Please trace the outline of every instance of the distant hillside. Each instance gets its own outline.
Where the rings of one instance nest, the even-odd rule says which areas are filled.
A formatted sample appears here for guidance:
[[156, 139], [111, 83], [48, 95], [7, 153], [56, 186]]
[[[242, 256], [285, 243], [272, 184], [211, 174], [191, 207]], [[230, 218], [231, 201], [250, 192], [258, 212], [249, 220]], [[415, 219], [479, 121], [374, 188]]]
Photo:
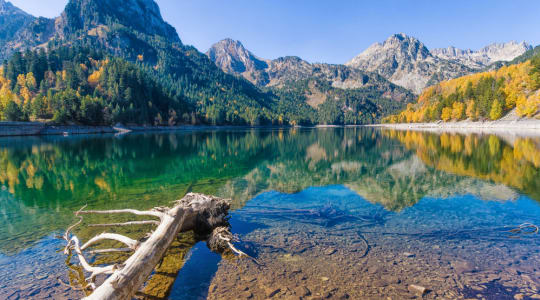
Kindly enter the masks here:
[[497, 70], [470, 75], [443, 82], [428, 88], [421, 94], [416, 104], [410, 104], [406, 110], [397, 115], [390, 116], [384, 119], [385, 122], [400, 123], [460, 120], [498, 120], [508, 112], [514, 110], [519, 117], [539, 117], [540, 101], [540, 54], [536, 55], [522, 63], [504, 66]]

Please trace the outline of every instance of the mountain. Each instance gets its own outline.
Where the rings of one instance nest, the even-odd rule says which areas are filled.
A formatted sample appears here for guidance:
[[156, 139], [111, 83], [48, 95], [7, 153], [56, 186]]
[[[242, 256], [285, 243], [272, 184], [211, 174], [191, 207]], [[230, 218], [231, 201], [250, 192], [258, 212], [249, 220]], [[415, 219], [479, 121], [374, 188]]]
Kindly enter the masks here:
[[230, 39], [224, 39], [211, 47], [206, 54], [220, 69], [227, 73], [241, 75], [254, 84], [263, 86], [269, 83], [268, 75], [265, 71], [269, 66], [269, 61], [257, 57], [243, 46], [241, 42]]
[[404, 34], [395, 34], [382, 43], [376, 43], [350, 61], [346, 63], [347, 66], [370, 72], [375, 72], [388, 79], [393, 83], [411, 90], [417, 94], [421, 93], [424, 88], [437, 82], [467, 74], [472, 73], [474, 70], [458, 62], [442, 59], [432, 54], [424, 44], [414, 37], [410, 37]]
[[511, 61], [517, 57], [532, 49], [530, 45], [524, 42], [518, 43], [514, 41], [506, 43], [495, 43], [487, 46], [477, 51], [469, 50], [471, 49], [464, 50], [453, 47], [434, 49], [430, 52], [434, 55], [440, 58], [448, 60], [455, 60], [473, 69], [482, 69], [496, 62], [506, 62]]
[[0, 0], [0, 43], [4, 41], [12, 38], [17, 33], [20, 28], [24, 27], [35, 19], [34, 17], [30, 15], [18, 8], [12, 5], [11, 3], [4, 0]]
[[333, 87], [345, 89], [352, 89], [361, 88], [378, 85], [385, 85], [388, 87], [391, 85], [379, 76], [341, 65], [336, 65], [320, 63], [310, 63], [298, 57], [294, 56], [281, 57], [273, 60], [259, 58], [244, 47], [240, 41], [236, 41], [229, 39], [224, 39], [211, 47], [206, 53], [211, 60], [220, 68], [224, 71], [231, 74], [240, 75], [251, 82], [259, 86], [270, 87], [282, 87], [291, 82], [315, 78], [320, 78], [329, 81]]
[[380, 97], [399, 102], [408, 102], [412, 96], [406, 90], [396, 86], [377, 74], [363, 71], [345, 66], [320, 63], [310, 63], [295, 56], [282, 57], [272, 60], [260, 58], [245, 48], [241, 42], [230, 39], [224, 39], [211, 47], [206, 54], [224, 72], [242, 77], [260, 87], [283, 88], [287, 89], [299, 82], [308, 82], [307, 93], [309, 103], [315, 107], [327, 99], [327, 95], [314, 87], [318, 84], [330, 85], [330, 88], [347, 90], [364, 89], [378, 90]]
[[[172, 43], [180, 43], [180, 40], [174, 28], [163, 20], [158, 5], [152, 0], [70, 0], [61, 15], [55, 19], [29, 17], [27, 21], [19, 26], [19, 30], [6, 39], [5, 47], [0, 52], [0, 58], [5, 59], [9, 58], [14, 52], [39, 47], [66, 45], [70, 45], [77, 42], [92, 40], [117, 55], [125, 54], [135, 49], [140, 51], [144, 50], [149, 51], [146, 40], [161, 37]], [[157, 60], [155, 50], [148, 53], [141, 53]], [[5, 4], [12, 9], [26, 15], [23, 11], [15, 7], [10, 3]], [[5, 18], [10, 20], [9, 23], [13, 23], [13, 15]]]
[[174, 28], [163, 20], [159, 7], [154, 0], [71, 0], [67, 5], [63, 13], [57, 21], [57, 30], [61, 36], [65, 37], [76, 33], [109, 24], [120, 24], [138, 32], [144, 34], [161, 36], [172, 42], [181, 42]]
[[54, 20], [41, 17], [37, 18], [16, 7], [10, 2], [4, 0], [0, 0], [0, 59], [5, 60], [9, 58], [14, 52], [24, 50], [42, 45], [51, 39], [54, 33], [54, 28], [55, 24]]

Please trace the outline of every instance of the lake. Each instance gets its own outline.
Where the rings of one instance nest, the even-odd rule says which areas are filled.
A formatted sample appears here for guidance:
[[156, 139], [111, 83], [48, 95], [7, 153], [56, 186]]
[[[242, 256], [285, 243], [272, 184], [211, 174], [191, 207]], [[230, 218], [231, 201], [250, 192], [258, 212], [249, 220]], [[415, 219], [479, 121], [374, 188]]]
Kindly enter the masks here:
[[[425, 287], [425, 299], [540, 299], [540, 240], [534, 225], [540, 225], [540, 138], [513, 136], [441, 134], [366, 128], [321, 128], [317, 129], [257, 129], [77, 136], [23, 137], [0, 138], [0, 299], [71, 299], [85, 296], [81, 291], [71, 289], [65, 284], [79, 282], [80, 272], [76, 265], [68, 265], [62, 251], [64, 243], [58, 236], [77, 220], [73, 213], [86, 204], [88, 209], [149, 208], [168, 205], [188, 192], [198, 192], [232, 199], [231, 229], [242, 241], [237, 246], [256, 260], [222, 257], [209, 251], [205, 244], [189, 233], [179, 236], [155, 274], [143, 289], [147, 299], [388, 299], [415, 298], [421, 293], [415, 286]], [[104, 230], [82, 226], [76, 233], [84, 240]], [[124, 228], [124, 234], [136, 237], [150, 228]], [[95, 263], [115, 261], [123, 258], [95, 256]], [[85, 218], [85, 223], [104, 222], [107, 216]]]

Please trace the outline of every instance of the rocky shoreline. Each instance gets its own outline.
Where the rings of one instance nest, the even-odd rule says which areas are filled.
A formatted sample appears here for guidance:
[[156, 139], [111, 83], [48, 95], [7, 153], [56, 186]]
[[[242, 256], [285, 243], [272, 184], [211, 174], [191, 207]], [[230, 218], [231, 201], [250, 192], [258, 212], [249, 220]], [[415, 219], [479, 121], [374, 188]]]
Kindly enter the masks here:
[[442, 122], [442, 121], [431, 123], [409, 123], [387, 124], [382, 124], [370, 125], [370, 127], [389, 128], [389, 129], [404, 130], [426, 131], [433, 132], [447, 132], [467, 134], [473, 133], [496, 134], [515, 134], [527, 136], [540, 136], [540, 119], [528, 119], [514, 120], [502, 119], [495, 121], [469, 121], [469, 120], [454, 122]]
[[[273, 126], [220, 126], [198, 125], [164, 126], [144, 126], [140, 125], [130, 126], [119, 125], [111, 126], [94, 126], [72, 125], [56, 125], [37, 122], [0, 122], [0, 137], [13, 136], [31, 136], [54, 135], [63, 135], [100, 134], [119, 134], [133, 132], [160, 131], [181, 131], [229, 129], [250, 128], [277, 128]], [[283, 129], [283, 126], [278, 127]]]

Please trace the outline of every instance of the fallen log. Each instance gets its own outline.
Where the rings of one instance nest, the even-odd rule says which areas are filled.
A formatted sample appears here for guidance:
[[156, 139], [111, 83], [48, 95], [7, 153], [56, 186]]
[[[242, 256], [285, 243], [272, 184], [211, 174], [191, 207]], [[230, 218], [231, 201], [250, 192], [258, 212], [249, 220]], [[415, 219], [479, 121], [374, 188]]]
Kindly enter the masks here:
[[[149, 211], [141, 211], [129, 209], [123, 210], [95, 211], [83, 211], [84, 207], [75, 214], [81, 219], [66, 230], [64, 238], [67, 242], [64, 252], [69, 256], [73, 251], [78, 257], [81, 265], [85, 271], [91, 274], [87, 281], [88, 287], [94, 291], [84, 299], [132, 299], [149, 277], [179, 233], [193, 230], [199, 235], [210, 237], [212, 246], [221, 240], [220, 245], [217, 250], [223, 251], [227, 248], [241, 256], [244, 254], [233, 247], [232, 235], [228, 230], [227, 216], [230, 205], [228, 201], [220, 198], [198, 194], [189, 193], [183, 199], [176, 201], [172, 208], [155, 208]], [[119, 213], [159, 218], [159, 222], [152, 220], [118, 224], [109, 224], [115, 226], [121, 226], [141, 224], [159, 224], [145, 241], [136, 241], [118, 234], [103, 233], [91, 239], [82, 246], [78, 238], [74, 235], [70, 237], [70, 230], [82, 223], [82, 215], [87, 214], [121, 214]], [[97, 253], [107, 252], [135, 251], [124, 263], [106, 266], [92, 266], [83, 255], [83, 251], [101, 240], [112, 240], [125, 244], [127, 248], [97, 250]], [[104, 274], [110, 276], [99, 287], [95, 287], [95, 277]]]

